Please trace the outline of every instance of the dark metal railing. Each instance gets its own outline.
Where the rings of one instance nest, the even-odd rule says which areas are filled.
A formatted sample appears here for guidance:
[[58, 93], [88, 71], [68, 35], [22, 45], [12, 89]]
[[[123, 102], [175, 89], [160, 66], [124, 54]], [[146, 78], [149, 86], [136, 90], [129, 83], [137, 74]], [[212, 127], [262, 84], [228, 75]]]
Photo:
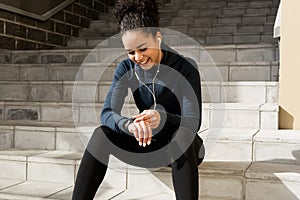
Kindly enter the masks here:
[[0, 9], [3, 9], [30, 17], [41, 20], [46, 20], [76, 0], [0, 0]]

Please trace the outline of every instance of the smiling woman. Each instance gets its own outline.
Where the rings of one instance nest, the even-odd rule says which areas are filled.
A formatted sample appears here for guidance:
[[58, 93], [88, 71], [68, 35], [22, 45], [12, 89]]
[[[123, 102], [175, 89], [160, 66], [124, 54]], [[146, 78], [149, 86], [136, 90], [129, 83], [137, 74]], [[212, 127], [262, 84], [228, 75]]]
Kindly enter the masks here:
[[135, 31], [128, 31], [123, 34], [122, 39], [125, 49], [128, 53], [128, 57], [134, 62], [138, 64], [139, 66], [145, 70], [148, 70], [152, 68], [155, 64], [159, 64], [163, 56], [163, 53], [160, 47], [161, 34], [158, 31], [154, 38], [151, 34], [144, 33], [142, 30], [137, 30]]
[[[158, 26], [159, 19], [155, 0], [118, 0], [115, 10], [116, 21], [120, 26], [122, 41], [129, 58], [121, 61], [116, 68], [112, 83], [101, 112], [101, 126], [96, 129], [90, 140], [82, 159], [73, 193], [73, 200], [86, 200], [93, 199], [97, 190], [105, 175], [110, 154], [127, 163], [141, 167], [157, 167], [170, 166], [172, 170], [172, 175], [176, 198], [178, 200], [198, 200], [199, 183], [198, 168], [204, 157], [204, 149], [202, 140], [197, 134], [201, 124], [201, 88], [198, 68], [193, 60], [180, 55], [170, 47], [163, 42], [163, 38]], [[134, 116], [128, 117], [120, 115], [125, 99], [128, 94], [128, 88], [132, 91], [135, 103], [140, 113]]]

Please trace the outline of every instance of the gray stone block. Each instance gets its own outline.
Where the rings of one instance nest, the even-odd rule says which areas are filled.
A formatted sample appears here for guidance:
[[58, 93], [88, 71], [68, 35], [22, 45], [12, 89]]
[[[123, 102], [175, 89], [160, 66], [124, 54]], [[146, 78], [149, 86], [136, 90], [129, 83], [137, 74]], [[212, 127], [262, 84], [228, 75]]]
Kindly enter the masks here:
[[237, 32], [240, 33], [259, 33], [264, 32], [264, 26], [262, 25], [241, 25], [237, 27]]
[[70, 48], [86, 48], [87, 46], [87, 40], [85, 39], [76, 38], [72, 38], [67, 41], [67, 46]]
[[75, 122], [78, 118], [77, 111], [76, 109], [78, 108], [74, 108], [74, 113], [73, 115], [73, 110], [71, 105], [65, 104], [56, 104], [50, 105], [52, 104], [46, 104], [48, 105], [43, 105], [41, 108], [41, 121], [58, 122], [74, 122], [75, 119]]
[[225, 1], [209, 1], [208, 7], [211, 8], [221, 8], [225, 7], [227, 2]]
[[39, 118], [38, 111], [33, 109], [25, 109], [19, 108], [13, 109], [13, 108], [11, 109], [7, 109], [6, 118], [6, 120], [38, 120]]
[[224, 33], [233, 33], [237, 32], [237, 26], [235, 25], [217, 25], [219, 26], [214, 25], [212, 29], [213, 29], [213, 33], [221, 34]]
[[99, 61], [98, 54], [99, 53], [95, 50], [88, 50], [76, 51], [74, 50], [69, 52], [69, 61], [72, 63], [95, 63]]
[[90, 83], [78, 82], [74, 84], [75, 83], [71, 82], [69, 83], [65, 83], [63, 87], [63, 100], [66, 101], [72, 102], [72, 101], [85, 103], [86, 102], [99, 102], [98, 95], [98, 83], [96, 82], [92, 83], [91, 81]]
[[3, 66], [4, 67], [0, 66], [0, 80], [19, 80], [19, 68], [16, 66], [11, 66], [7, 67]]
[[80, 66], [73, 65], [69, 66], [65, 66], [61, 65], [63, 66], [51, 66], [49, 69], [49, 80], [56, 81], [73, 81], [77, 78], [76, 77], [80, 78], [80, 74], [78, 74], [78, 71]]
[[178, 53], [187, 57], [190, 58], [194, 59], [194, 61], [199, 62], [200, 60], [200, 49], [198, 48], [174, 48], [177, 52], [178, 50]]
[[1, 126], [0, 129], [0, 148], [12, 148], [13, 146], [13, 136], [14, 132], [13, 127], [7, 126]]
[[220, 95], [220, 87], [219, 83], [214, 83], [216, 84], [211, 83], [205, 84], [206, 83], [202, 83], [201, 87], [202, 97], [202, 102], [207, 103], [220, 103], [221, 96]]
[[25, 53], [20, 52], [16, 53], [13, 53], [12, 56], [12, 63], [20, 64], [33, 63], [39, 63], [39, 59], [38, 54], [37, 52], [31, 53]]
[[233, 42], [233, 36], [230, 34], [226, 34], [228, 35], [222, 34], [224, 35], [207, 35], [206, 43], [209, 44], [232, 44]]
[[249, 6], [255, 6], [253, 7], [262, 6], [272, 6], [273, 4], [272, 0], [267, 1], [269, 0], [266, 0], [262, 1], [249, 1]]
[[189, 18], [191, 17], [187, 18], [174, 18], [171, 20], [171, 24], [172, 26], [183, 25], [193, 25], [193, 18]]
[[28, 66], [20, 67], [20, 80], [29, 81], [47, 80], [49, 80], [49, 74], [48, 67], [46, 67], [41, 65], [39, 66], [33, 66], [35, 67]]
[[248, 5], [248, 1], [229, 1], [227, 4], [228, 7], [235, 7], [233, 8], [240, 7], [247, 7]]
[[245, 186], [244, 185], [245, 177], [240, 173], [243, 173], [249, 165], [247, 166], [245, 161], [242, 165], [239, 161], [233, 166], [230, 165], [229, 162], [225, 162], [223, 169], [215, 166], [221, 164], [218, 162], [207, 162], [202, 164], [200, 168], [201, 172], [199, 181], [200, 185], [205, 186], [210, 186], [208, 187], [202, 187], [200, 186], [199, 190], [201, 195], [199, 199], [205, 199], [209, 200], [218, 199], [222, 200], [229, 199], [240, 200], [244, 199], [243, 191]]
[[246, 9], [244, 8], [233, 8], [229, 7], [229, 8], [224, 7], [223, 10], [223, 14], [226, 15], [242, 15], [246, 13]]
[[80, 109], [79, 114], [79, 122], [82, 123], [86, 123], [99, 124], [100, 122], [100, 116], [101, 108], [103, 107], [97, 106], [95, 104], [95, 107], [89, 106], [81, 106]]
[[81, 137], [84, 137], [82, 133], [80, 134], [79, 134], [76, 132], [71, 132], [57, 131], [56, 136], [56, 149], [59, 150], [66, 151], [70, 151], [83, 152], [85, 148], [84, 144], [82, 142]]
[[50, 63], [66, 63], [67, 61], [67, 57], [64, 55], [56, 54], [58, 55], [52, 54], [54, 55], [42, 55], [41, 58], [41, 63], [45, 64]]
[[4, 54], [0, 54], [0, 63], [4, 64], [11, 63], [11, 55], [3, 53]]
[[278, 40], [279, 39], [273, 38], [273, 34], [272, 33], [270, 34], [262, 34], [261, 37], [261, 43], [265, 43], [276, 44]]
[[204, 25], [208, 25], [218, 22], [218, 18], [214, 16], [212, 17], [205, 17], [195, 18], [194, 21], [194, 25], [198, 25], [199, 26]]
[[258, 34], [235, 34], [233, 37], [233, 42], [237, 44], [253, 44], [253, 43], [255, 44], [260, 42], [260, 35]]
[[[162, 18], [170, 18], [168, 19], [175, 17], [177, 17], [180, 12], [181, 17], [182, 16], [189, 16], [189, 13], [185, 12], [185, 10], [179, 11], [181, 10], [176, 11], [178, 10], [169, 10], [165, 9], [160, 11], [160, 15], [164, 17]], [[192, 16], [191, 14], [190, 16]]]
[[8, 82], [4, 82], [0, 84], [0, 99], [3, 100], [27, 100], [28, 98], [29, 90], [28, 83], [24, 82], [20, 82], [13, 84], [12, 84]]
[[242, 17], [238, 16], [240, 17], [236, 16], [230, 17], [225, 16], [221, 16], [219, 17], [218, 18], [218, 24], [238, 24], [242, 22]]
[[257, 7], [255, 8], [247, 8], [246, 13], [249, 14], [260, 14], [264, 15], [263, 14], [267, 15], [271, 13], [271, 8], [269, 7]]
[[201, 79], [203, 81], [219, 81], [217, 82], [227, 81], [229, 80], [228, 73], [229, 67], [227, 66], [201, 66], [199, 67]]
[[187, 33], [190, 34], [194, 35], [199, 34], [207, 34], [212, 33], [212, 27], [208, 25], [209, 26], [201, 26], [201, 27], [199, 26], [187, 27]]
[[55, 128], [43, 128], [35, 127], [37, 128], [25, 127], [16, 127], [14, 141], [14, 146], [15, 148], [28, 149], [35, 149], [54, 150], [55, 148]]
[[105, 68], [99, 67], [85, 67], [80, 70], [80, 73], [82, 73], [82, 80], [85, 81], [111, 81], [113, 77], [114, 72], [114, 68], [110, 67]]
[[247, 24], [253, 24], [264, 23], [268, 20], [266, 20], [266, 16], [243, 16], [242, 19], [242, 23], [246, 25]]
[[[96, 46], [96, 49], [98, 45], [103, 46], [104, 46], [104, 45], [108, 47], [109, 46], [108, 41], [106, 41], [103, 39], [88, 39], [85, 48], [95, 48]], [[82, 47], [84, 47], [83, 45]]]
[[217, 49], [210, 48], [212, 49], [207, 48], [207, 49], [200, 52], [200, 62], [205, 63], [220, 63], [235, 62], [236, 60], [236, 52], [234, 48], [230, 48], [226, 49], [227, 48], [221, 49], [223, 48], [215, 48]]
[[268, 61], [274, 61], [274, 48], [270, 46], [271, 47], [261, 47], [253, 48], [255, 47], [245, 48], [239, 48], [237, 51], [237, 61], [239, 62], [243, 62], [247, 61], [251, 62]]
[[233, 81], [270, 81], [270, 67], [264, 67], [266, 66], [258, 67], [260, 66], [252, 67], [237, 67], [231, 66], [230, 69], [230, 80]]
[[170, 17], [176, 17], [176, 15], [180, 16], [181, 17], [194, 17], [199, 15], [200, 10], [198, 9], [190, 9], [186, 10], [178, 10], [178, 14], [177, 12], [173, 13], [173, 16]]
[[55, 101], [61, 101], [62, 99], [63, 88], [62, 83], [32, 83], [30, 84], [29, 95], [29, 100], [34, 101], [44, 101], [48, 102]]

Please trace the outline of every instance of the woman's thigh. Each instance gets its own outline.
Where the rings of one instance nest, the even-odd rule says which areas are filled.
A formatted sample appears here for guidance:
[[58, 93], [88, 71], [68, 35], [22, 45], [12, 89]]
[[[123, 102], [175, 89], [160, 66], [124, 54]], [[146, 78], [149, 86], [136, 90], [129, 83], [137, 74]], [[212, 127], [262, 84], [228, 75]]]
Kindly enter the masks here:
[[168, 165], [179, 157], [184, 153], [184, 150], [188, 148], [192, 143], [196, 141], [191, 134], [188, 129], [178, 129], [176, 133], [159, 133], [162, 136], [162, 134], [169, 135], [175, 134], [172, 141], [169, 137], [157, 137], [150, 145], [145, 147], [139, 146], [138, 142], [132, 134], [132, 136], [125, 133], [119, 133], [115, 132], [107, 126], [101, 126], [96, 128], [88, 144], [87, 148], [92, 155], [98, 159], [107, 160], [107, 156], [111, 154], [123, 161], [130, 164], [142, 167], [162, 167]]

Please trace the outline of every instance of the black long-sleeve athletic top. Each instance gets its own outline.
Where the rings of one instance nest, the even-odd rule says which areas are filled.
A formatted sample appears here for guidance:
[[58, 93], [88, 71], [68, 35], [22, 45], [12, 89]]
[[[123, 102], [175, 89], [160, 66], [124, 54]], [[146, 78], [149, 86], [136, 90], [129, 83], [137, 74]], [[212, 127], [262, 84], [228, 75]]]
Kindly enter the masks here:
[[[100, 118], [101, 124], [109, 127], [116, 132], [128, 132], [124, 127], [125, 123], [131, 118], [120, 115], [125, 101], [125, 98], [128, 94], [128, 88], [131, 89], [135, 103], [140, 112], [149, 109], [153, 109], [154, 99], [149, 89], [153, 92], [153, 79], [159, 67], [159, 71], [155, 80], [154, 92], [157, 106], [156, 108], [159, 112], [161, 116], [161, 125], [156, 129], [165, 131], [177, 129], [180, 125], [186, 127], [195, 132], [199, 130], [201, 123], [201, 94], [200, 75], [196, 63], [191, 59], [184, 57], [166, 45], [162, 44], [163, 57], [159, 66], [153, 66], [150, 70], [144, 70], [128, 58], [120, 62], [117, 67], [114, 74], [112, 84], [105, 100]], [[136, 73], [139, 78], [140, 80], [136, 77]]]

